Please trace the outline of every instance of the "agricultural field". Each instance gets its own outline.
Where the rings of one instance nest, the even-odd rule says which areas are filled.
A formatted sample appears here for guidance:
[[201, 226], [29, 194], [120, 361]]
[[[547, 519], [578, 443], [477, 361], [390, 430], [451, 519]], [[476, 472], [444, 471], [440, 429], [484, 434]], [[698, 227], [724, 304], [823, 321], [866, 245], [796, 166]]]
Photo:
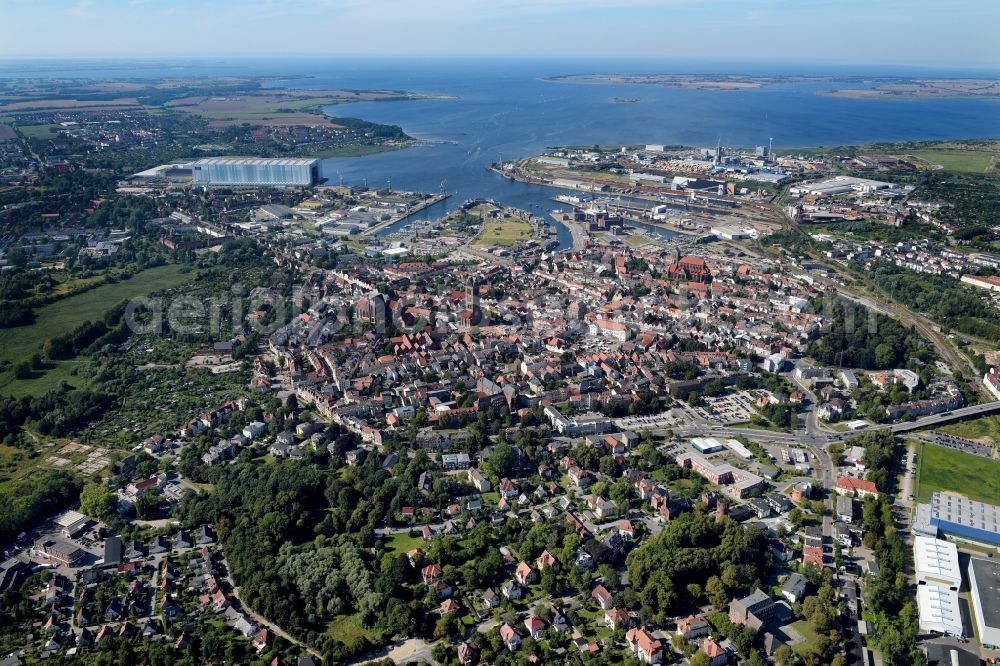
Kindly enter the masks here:
[[[0, 361], [20, 362], [39, 352], [47, 339], [66, 333], [88, 320], [96, 320], [120, 301], [174, 287], [190, 280], [193, 275], [186, 267], [178, 265], [166, 265], [145, 270], [121, 282], [105, 284], [82, 293], [59, 300], [38, 309], [35, 321], [29, 325], [0, 330]], [[40, 395], [65, 380], [72, 384], [80, 384], [71, 377], [72, 369], [81, 365], [81, 360], [48, 361], [46, 369], [33, 379], [15, 380], [11, 371], [0, 373], [0, 395]]]
[[1000, 461], [992, 460], [944, 447], [924, 443], [920, 450], [920, 455], [916, 496], [918, 501], [927, 502], [934, 491], [945, 491], [963, 495], [971, 499], [1000, 505]]

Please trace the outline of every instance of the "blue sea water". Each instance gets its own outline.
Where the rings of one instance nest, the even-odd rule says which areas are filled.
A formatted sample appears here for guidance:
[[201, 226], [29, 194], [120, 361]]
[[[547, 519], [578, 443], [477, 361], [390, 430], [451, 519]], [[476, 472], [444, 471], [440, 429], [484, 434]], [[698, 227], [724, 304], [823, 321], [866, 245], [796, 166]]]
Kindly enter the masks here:
[[[469, 197], [486, 197], [536, 212], [553, 209], [551, 188], [509, 182], [485, 169], [491, 162], [533, 154], [552, 146], [604, 144], [669, 144], [714, 146], [717, 140], [732, 146], [765, 145], [772, 136], [776, 148], [920, 139], [1000, 137], [1000, 101], [980, 99], [919, 100], [886, 101], [839, 98], [817, 94], [844, 84], [789, 83], [742, 91], [693, 90], [651, 85], [570, 84], [545, 81], [545, 77], [576, 72], [634, 72], [874, 74], [857, 70], [803, 70], [738, 68], [723, 64], [704, 64], [499, 61], [450, 62], [425, 60], [405, 63], [357, 63], [290, 85], [314, 87], [389, 88], [456, 96], [454, 100], [361, 103], [327, 108], [329, 115], [344, 114], [376, 122], [400, 125], [409, 135], [438, 143], [368, 157], [324, 160], [323, 173], [332, 182], [366, 182], [380, 186], [390, 179], [393, 187], [434, 192], [441, 186], [456, 196], [445, 205], [428, 209], [419, 217], [431, 219]], [[568, 234], [560, 227], [561, 247], [569, 243]], [[939, 76], [945, 74], [910, 72], [911, 76]], [[636, 103], [617, 103], [616, 98], [638, 99]], [[900, 71], [879, 71], [880, 75], [905, 75]]]
[[[924, 70], [904, 68], [709, 62], [460, 59], [296, 58], [245, 60], [218, 59], [123, 62], [98, 61], [67, 63], [55, 61], [0, 63], [0, 76], [131, 76], [135, 77], [249, 75], [280, 77], [276, 84], [308, 88], [393, 89], [452, 96], [458, 99], [360, 103], [327, 107], [328, 113], [399, 125], [410, 135], [433, 143], [395, 152], [356, 158], [324, 160], [322, 174], [332, 182], [383, 184], [391, 179], [393, 188], [435, 192], [442, 187], [454, 196], [447, 203], [427, 209], [420, 218], [435, 218], [469, 197], [486, 197], [541, 213], [552, 208], [553, 189], [510, 182], [485, 169], [492, 162], [533, 154], [553, 145], [660, 144], [755, 146], [773, 139], [775, 148], [851, 144], [886, 141], [1000, 137], [1000, 101], [984, 99], [861, 100], [824, 96], [820, 91], [847, 86], [841, 83], [786, 83], [739, 91], [712, 91], [649, 85], [573, 84], [544, 81], [545, 77], [576, 73], [730, 73], [764, 75], [945, 76], [998, 76], [998, 72]], [[635, 98], [636, 103], [616, 103], [615, 98]], [[281, 81], [280, 76], [308, 77]]]

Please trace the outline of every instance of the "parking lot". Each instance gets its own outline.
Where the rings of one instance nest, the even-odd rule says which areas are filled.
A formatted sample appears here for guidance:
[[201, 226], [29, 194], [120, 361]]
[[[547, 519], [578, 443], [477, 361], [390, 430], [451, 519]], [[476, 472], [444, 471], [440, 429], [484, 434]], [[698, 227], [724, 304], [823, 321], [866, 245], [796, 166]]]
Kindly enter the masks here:
[[694, 408], [695, 412], [707, 421], [723, 424], [746, 423], [756, 412], [756, 400], [762, 395], [769, 395], [766, 391], [751, 392], [746, 390], [717, 397], [704, 397], [704, 406]]
[[632, 416], [620, 418], [615, 420], [615, 425], [620, 428], [625, 429], [640, 429], [667, 428], [678, 427], [686, 424], [683, 414], [672, 408], [671, 410], [659, 414], [643, 416]]
[[968, 453], [992, 459], [993, 449], [991, 445], [944, 433], [935, 432], [935, 433], [920, 434], [920, 439], [933, 444], [962, 451]]

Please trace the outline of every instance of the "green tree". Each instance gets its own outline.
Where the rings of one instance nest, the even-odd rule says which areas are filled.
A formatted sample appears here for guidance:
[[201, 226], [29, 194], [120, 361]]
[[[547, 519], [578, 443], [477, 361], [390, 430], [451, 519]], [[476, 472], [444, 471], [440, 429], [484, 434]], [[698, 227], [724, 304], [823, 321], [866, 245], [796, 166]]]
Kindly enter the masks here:
[[773, 656], [775, 663], [779, 666], [791, 666], [794, 662], [794, 655], [790, 647], [786, 645], [781, 645], [775, 652]]
[[117, 515], [118, 502], [114, 493], [102, 482], [88, 483], [80, 493], [80, 509], [83, 514], [106, 522]]
[[166, 500], [161, 496], [151, 490], [147, 490], [140, 493], [136, 498], [135, 507], [136, 516], [142, 520], [149, 520], [158, 518], [161, 512], [166, 505]]
[[504, 443], [499, 443], [493, 449], [489, 457], [484, 464], [487, 470], [498, 480], [509, 476], [515, 468], [517, 461], [517, 453], [511, 445]]
[[707, 654], [703, 650], [698, 650], [690, 659], [690, 666], [711, 666], [711, 662]]
[[721, 579], [717, 576], [712, 576], [707, 581], [705, 587], [705, 592], [710, 602], [716, 611], [724, 611], [728, 606], [728, 595]]

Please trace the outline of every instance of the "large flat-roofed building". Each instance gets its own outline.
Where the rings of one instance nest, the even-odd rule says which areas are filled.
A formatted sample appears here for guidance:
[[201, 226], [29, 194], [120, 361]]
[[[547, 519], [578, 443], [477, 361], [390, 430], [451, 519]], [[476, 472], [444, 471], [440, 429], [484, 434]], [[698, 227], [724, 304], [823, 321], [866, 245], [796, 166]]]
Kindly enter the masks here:
[[309, 186], [319, 182], [319, 160], [304, 158], [264, 158], [242, 157], [201, 158], [191, 164], [194, 184], [229, 186]]
[[961, 585], [961, 574], [959, 566], [958, 551], [955, 544], [945, 541], [925, 536], [915, 536], [913, 545], [916, 577], [919, 585], [935, 585], [957, 591]]
[[1000, 546], [1000, 507], [994, 505], [976, 501], [951, 493], [938, 491], [933, 493], [929, 504], [919, 504], [913, 526], [914, 533], [930, 536], [943, 535], [994, 546]]
[[755, 473], [725, 464], [716, 464], [696, 454], [690, 453], [683, 453], [676, 458], [677, 465], [693, 470], [710, 482], [718, 485], [725, 486], [726, 491], [734, 497], [742, 499], [748, 497], [755, 488], [762, 487], [765, 483], [764, 479]]
[[866, 194], [874, 192], [881, 192], [898, 193], [898, 186], [893, 183], [847, 176], [836, 176], [836, 177], [812, 183], [804, 183], [791, 188], [790, 193], [794, 195], [802, 195], [833, 196], [858, 193]]
[[82, 531], [92, 522], [90, 518], [76, 511], [68, 510], [56, 517], [54, 522], [63, 532], [65, 536], [72, 538]]
[[75, 566], [83, 561], [86, 556], [86, 552], [74, 545], [58, 539], [50, 538], [37, 542], [35, 548], [43, 553], [53, 560], [71, 566]]
[[972, 613], [980, 643], [985, 647], [996, 649], [1000, 647], [1000, 563], [992, 560], [976, 558], [970, 558], [967, 571], [970, 585], [970, 594], [973, 608]]
[[922, 631], [939, 633], [957, 637], [964, 637], [964, 632], [959, 605], [958, 592], [933, 585], [922, 585], [917, 588], [917, 602], [919, 614], [919, 627]]

